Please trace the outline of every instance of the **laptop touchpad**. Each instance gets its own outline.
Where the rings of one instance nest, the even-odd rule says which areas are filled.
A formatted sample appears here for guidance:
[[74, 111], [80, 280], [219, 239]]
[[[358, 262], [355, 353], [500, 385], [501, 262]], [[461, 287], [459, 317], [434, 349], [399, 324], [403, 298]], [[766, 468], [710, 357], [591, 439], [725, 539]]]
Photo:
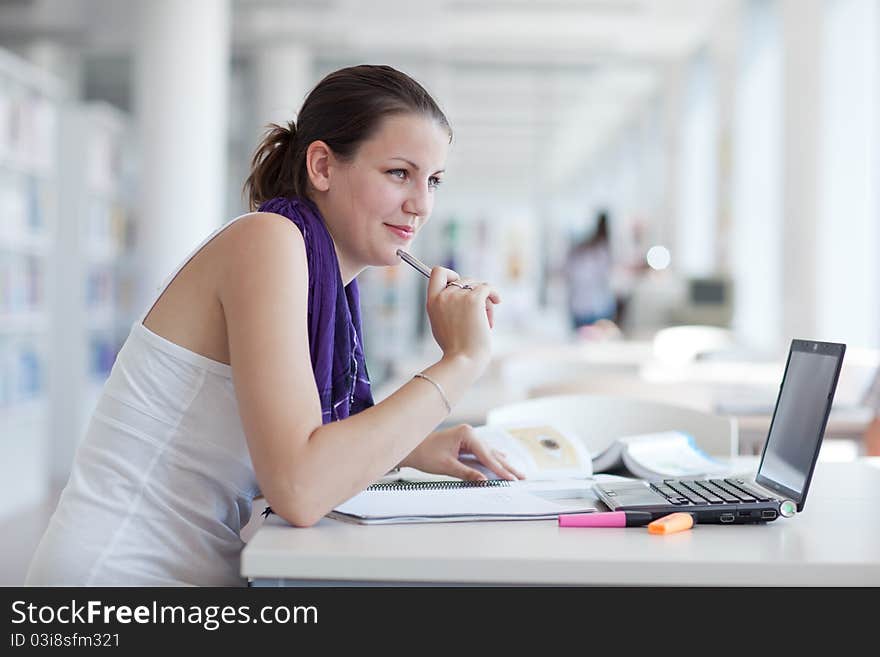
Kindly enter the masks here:
[[614, 500], [616, 507], [668, 504], [668, 500], [660, 494], [652, 489], [647, 485], [641, 482], [634, 482], [630, 484], [617, 484], [611, 485], [607, 484], [600, 487], [607, 493], [614, 493], [610, 497]]

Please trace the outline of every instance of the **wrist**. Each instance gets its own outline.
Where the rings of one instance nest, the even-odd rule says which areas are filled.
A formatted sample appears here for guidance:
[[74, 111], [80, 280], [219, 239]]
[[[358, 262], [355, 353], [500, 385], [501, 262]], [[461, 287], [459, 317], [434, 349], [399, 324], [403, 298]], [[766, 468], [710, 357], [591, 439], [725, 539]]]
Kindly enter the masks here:
[[444, 354], [439, 363], [445, 365], [457, 375], [466, 379], [466, 385], [472, 384], [480, 377], [487, 366], [489, 359], [488, 354], [484, 357], [477, 357], [462, 353], [450, 354]]

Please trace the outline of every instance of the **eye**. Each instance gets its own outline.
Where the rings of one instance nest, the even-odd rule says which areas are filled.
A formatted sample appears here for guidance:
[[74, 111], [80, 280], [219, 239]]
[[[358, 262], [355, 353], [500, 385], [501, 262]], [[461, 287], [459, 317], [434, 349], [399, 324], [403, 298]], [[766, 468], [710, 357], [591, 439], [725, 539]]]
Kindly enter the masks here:
[[401, 180], [405, 180], [407, 176], [407, 171], [404, 169], [394, 169], [387, 172], [393, 176]]
[[433, 189], [436, 189], [443, 182], [442, 179], [436, 176], [433, 176], [429, 178], [429, 187]]

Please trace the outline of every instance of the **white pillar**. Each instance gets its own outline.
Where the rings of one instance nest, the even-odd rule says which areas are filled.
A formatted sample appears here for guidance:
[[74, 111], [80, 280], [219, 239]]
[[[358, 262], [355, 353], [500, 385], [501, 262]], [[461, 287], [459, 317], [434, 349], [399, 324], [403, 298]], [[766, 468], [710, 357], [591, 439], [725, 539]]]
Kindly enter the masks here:
[[816, 238], [820, 204], [819, 189], [820, 139], [822, 95], [821, 24], [822, 0], [782, 0], [784, 98], [783, 103], [783, 253], [783, 336], [786, 342], [792, 338], [809, 338], [815, 334], [817, 309], [817, 279], [815, 271], [818, 247]]
[[734, 108], [736, 104], [737, 60], [742, 8], [740, 4], [730, 4], [722, 9], [721, 23], [724, 28], [715, 30], [709, 45], [712, 60], [717, 71], [718, 123], [718, 179], [717, 224], [714, 248], [715, 258], [715, 272], [729, 276], [731, 271], [733, 255], [731, 249], [733, 226], [732, 209], [733, 163], [732, 159], [733, 143]]
[[256, 123], [256, 135], [263, 134], [266, 124], [273, 123], [283, 125], [295, 119], [308, 93], [317, 82], [312, 71], [312, 58], [308, 48], [295, 44], [281, 44], [275, 43], [263, 45], [256, 53], [253, 62], [255, 97], [254, 115]]
[[844, 342], [853, 347], [877, 347], [880, 330], [880, 278], [877, 267], [880, 238], [880, 194], [876, 186], [880, 176], [880, 149], [877, 144], [880, 132], [880, 46], [880, 4], [867, 0], [838, 0], [825, 7], [822, 24], [822, 61], [823, 86], [819, 175], [822, 182], [822, 195], [818, 210], [816, 270], [818, 308], [816, 338]]
[[685, 65], [677, 62], [667, 66], [661, 99], [663, 128], [663, 144], [662, 151], [665, 155], [665, 194], [662, 204], [662, 210], [652, 230], [652, 242], [664, 245], [671, 251], [673, 267], [678, 271], [680, 254], [676, 248], [677, 218], [680, 213], [680, 200], [676, 192], [680, 185], [682, 127], [681, 118], [684, 108]]
[[139, 30], [135, 58], [135, 106], [139, 125], [140, 173], [138, 232], [138, 253], [145, 283], [140, 295], [149, 297], [191, 249], [225, 220], [228, 96], [230, 65], [230, 0], [152, 0], [139, 5]]

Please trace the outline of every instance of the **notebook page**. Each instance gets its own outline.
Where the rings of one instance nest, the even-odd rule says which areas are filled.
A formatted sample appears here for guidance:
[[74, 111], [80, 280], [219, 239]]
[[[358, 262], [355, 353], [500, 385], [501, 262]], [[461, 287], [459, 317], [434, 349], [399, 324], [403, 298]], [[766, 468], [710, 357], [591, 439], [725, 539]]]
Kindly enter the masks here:
[[506, 487], [472, 488], [444, 490], [377, 491], [364, 491], [337, 507], [335, 511], [363, 518], [383, 518], [406, 517], [445, 518], [474, 516], [513, 517], [555, 516], [561, 513], [588, 512], [596, 509], [592, 500], [586, 497], [579, 501], [547, 499], [524, 490]]

